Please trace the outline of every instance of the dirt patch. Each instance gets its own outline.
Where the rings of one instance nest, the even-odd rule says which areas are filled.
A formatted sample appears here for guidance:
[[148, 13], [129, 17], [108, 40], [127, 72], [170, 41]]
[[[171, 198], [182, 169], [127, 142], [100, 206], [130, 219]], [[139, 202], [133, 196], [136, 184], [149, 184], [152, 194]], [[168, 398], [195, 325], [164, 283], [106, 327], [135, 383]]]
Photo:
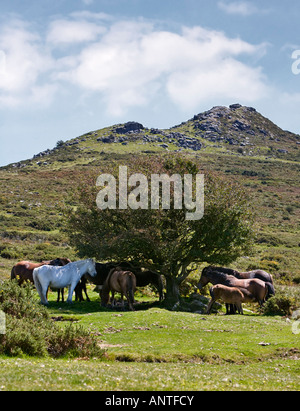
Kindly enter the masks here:
[[112, 348], [121, 348], [127, 346], [126, 344], [112, 344], [100, 343], [99, 345], [101, 349]]
[[58, 316], [56, 317], [51, 317], [51, 321], [52, 320], [56, 322], [79, 322], [80, 320], [80, 319], [73, 317], [69, 318], [69, 317]]

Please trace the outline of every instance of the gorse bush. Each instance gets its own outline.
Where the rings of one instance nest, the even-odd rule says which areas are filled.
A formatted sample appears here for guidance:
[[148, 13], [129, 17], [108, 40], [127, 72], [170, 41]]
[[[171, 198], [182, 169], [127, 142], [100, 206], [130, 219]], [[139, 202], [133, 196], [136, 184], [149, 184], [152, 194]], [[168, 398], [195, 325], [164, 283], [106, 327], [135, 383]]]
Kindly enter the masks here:
[[64, 329], [60, 329], [56, 328], [55, 332], [51, 332], [51, 329], [46, 339], [48, 342], [48, 353], [53, 357], [57, 358], [66, 355], [70, 357], [89, 357], [94, 356], [98, 357], [103, 355], [104, 351], [99, 348], [97, 341], [98, 340], [82, 327], [78, 326], [76, 327], [71, 324]]
[[275, 296], [272, 297], [265, 303], [264, 308], [264, 314], [269, 315], [273, 315], [290, 316], [295, 308], [297, 303], [295, 299], [292, 295], [288, 295], [288, 293], [284, 291], [278, 290], [280, 291], [277, 291]]
[[33, 289], [30, 283], [28, 283], [22, 287], [19, 286], [17, 281], [6, 281], [0, 284], [0, 309], [8, 315], [18, 319], [29, 319], [35, 321], [42, 319], [49, 320], [49, 315], [47, 310], [44, 306], [40, 305], [34, 295]]
[[26, 355], [43, 357], [49, 355], [56, 358], [61, 356], [80, 357], [101, 357], [104, 351], [98, 346], [96, 337], [92, 335], [87, 331], [82, 328], [71, 325], [63, 329], [57, 326], [51, 319], [46, 308], [40, 305], [35, 297], [33, 289], [31, 285], [27, 284], [23, 287], [19, 287], [16, 281], [7, 281], [0, 284], [0, 308], [6, 315], [6, 334], [0, 336], [0, 354], [5, 354], [11, 356], [19, 356]]
[[47, 355], [47, 345], [44, 336], [44, 330], [42, 330], [42, 323], [27, 318], [21, 319], [8, 315], [6, 317], [6, 333], [4, 336], [0, 336], [0, 353], [10, 356], [21, 356], [25, 355], [43, 357]]

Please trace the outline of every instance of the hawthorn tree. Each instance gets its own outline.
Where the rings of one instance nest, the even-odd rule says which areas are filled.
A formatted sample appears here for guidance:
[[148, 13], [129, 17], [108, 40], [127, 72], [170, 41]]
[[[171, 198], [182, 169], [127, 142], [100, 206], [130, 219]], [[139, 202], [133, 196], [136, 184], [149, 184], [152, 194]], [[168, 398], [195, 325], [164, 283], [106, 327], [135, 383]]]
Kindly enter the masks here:
[[[167, 293], [166, 298], [169, 303], [173, 304], [180, 300], [179, 286], [188, 276], [197, 264], [205, 262], [212, 264], [229, 264], [249, 251], [254, 235], [253, 225], [254, 221], [249, 198], [240, 186], [210, 172], [205, 172], [205, 208], [203, 218], [192, 221], [186, 220], [186, 208], [183, 201], [183, 209], [174, 209], [174, 187], [171, 185], [171, 206], [169, 210], [159, 209], [154, 211], [150, 207], [150, 199], [148, 209], [111, 209], [101, 210], [97, 207], [96, 200], [98, 189], [96, 185], [96, 176], [83, 181], [73, 195], [73, 201], [76, 206], [66, 210], [66, 227], [71, 243], [76, 249], [80, 257], [93, 257], [101, 261], [132, 261], [136, 264], [156, 271], [165, 276]], [[149, 176], [151, 173], [183, 176], [189, 174], [195, 176], [201, 172], [195, 163], [181, 158], [168, 158], [155, 157], [146, 160], [135, 159], [129, 171], [142, 173]], [[117, 177], [117, 166], [109, 171]], [[192, 191], [195, 195], [195, 184]]]

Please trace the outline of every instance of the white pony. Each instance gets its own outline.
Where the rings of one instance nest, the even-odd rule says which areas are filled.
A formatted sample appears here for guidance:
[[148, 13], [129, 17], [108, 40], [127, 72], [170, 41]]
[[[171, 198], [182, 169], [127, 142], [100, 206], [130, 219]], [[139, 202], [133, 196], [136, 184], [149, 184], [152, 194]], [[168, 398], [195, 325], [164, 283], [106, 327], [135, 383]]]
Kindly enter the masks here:
[[46, 265], [40, 267], [33, 270], [33, 277], [36, 288], [41, 299], [41, 304], [48, 305], [47, 295], [48, 287], [59, 289], [69, 287], [69, 291], [67, 303], [72, 303], [72, 298], [74, 290], [81, 278], [85, 273], [89, 273], [93, 277], [97, 274], [94, 261], [90, 259], [70, 263], [65, 266], [61, 267]]

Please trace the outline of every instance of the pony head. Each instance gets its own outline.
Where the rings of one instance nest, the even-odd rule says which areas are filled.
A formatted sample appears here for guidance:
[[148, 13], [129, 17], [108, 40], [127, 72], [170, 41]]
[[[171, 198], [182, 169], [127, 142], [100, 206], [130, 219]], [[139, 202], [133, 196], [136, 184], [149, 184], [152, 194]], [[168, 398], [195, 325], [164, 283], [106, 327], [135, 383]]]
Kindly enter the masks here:
[[95, 262], [93, 259], [89, 259], [87, 260], [86, 260], [88, 264], [87, 272], [93, 277], [95, 277], [97, 274]]
[[209, 266], [205, 268], [204, 268], [201, 275], [200, 279], [197, 285], [198, 289], [200, 290], [204, 287], [209, 283], [209, 280], [206, 275], [213, 269], [211, 268], [213, 267]]

